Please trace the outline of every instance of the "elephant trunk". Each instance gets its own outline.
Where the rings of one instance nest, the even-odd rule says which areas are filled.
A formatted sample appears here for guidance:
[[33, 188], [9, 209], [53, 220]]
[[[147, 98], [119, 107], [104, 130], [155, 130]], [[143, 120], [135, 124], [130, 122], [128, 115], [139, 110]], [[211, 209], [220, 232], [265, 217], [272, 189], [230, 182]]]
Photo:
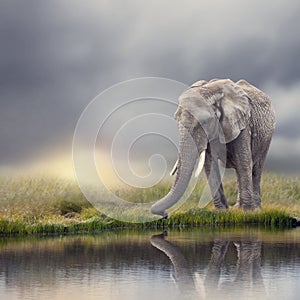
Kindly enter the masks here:
[[166, 210], [178, 202], [183, 195], [187, 188], [192, 174], [194, 169], [195, 164], [198, 157], [198, 150], [194, 141], [191, 135], [185, 127], [181, 124], [179, 124], [179, 134], [180, 132], [179, 148], [176, 179], [171, 189], [167, 195], [151, 206], [151, 212], [154, 214], [160, 215], [166, 218], [168, 216]]

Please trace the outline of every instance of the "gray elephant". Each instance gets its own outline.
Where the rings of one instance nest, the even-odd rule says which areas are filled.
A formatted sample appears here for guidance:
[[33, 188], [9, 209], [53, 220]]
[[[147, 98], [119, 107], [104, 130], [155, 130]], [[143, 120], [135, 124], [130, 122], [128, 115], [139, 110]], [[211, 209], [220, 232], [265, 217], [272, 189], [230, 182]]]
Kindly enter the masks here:
[[258, 237], [243, 238], [238, 241], [234, 242], [237, 252], [236, 271], [234, 279], [220, 282], [221, 276], [221, 271], [229, 245], [234, 240], [220, 237], [215, 239], [213, 245], [210, 258], [204, 278], [200, 278], [199, 273], [195, 272], [193, 273], [185, 257], [182, 253], [179, 247], [170, 242], [165, 239], [166, 234], [152, 236], [150, 241], [153, 246], [167, 255], [173, 264], [175, 274], [174, 278], [178, 288], [183, 296], [180, 298], [195, 299], [203, 298], [208, 299], [232, 299], [236, 298], [247, 299], [257, 298], [262, 299], [266, 299], [266, 293], [261, 272], [261, 255], [262, 243]]
[[175, 174], [177, 172], [175, 181], [169, 193], [164, 197], [151, 206], [151, 212], [167, 218], [168, 214], [166, 210], [178, 202], [186, 190], [198, 159], [200, 163], [195, 173], [199, 174], [204, 164], [205, 171], [210, 188], [215, 209], [228, 209], [228, 204], [223, 190], [218, 162], [220, 160], [226, 168], [234, 168], [236, 172], [239, 193], [236, 205], [246, 210], [261, 207], [260, 184], [263, 167], [275, 126], [275, 115], [270, 98], [266, 94], [244, 80], [239, 81], [235, 83], [228, 79], [215, 79], [208, 82], [204, 81], [198, 81], [182, 93], [179, 98], [179, 105], [175, 115], [179, 130], [179, 142], [178, 159], [171, 173]]
[[150, 242], [152, 246], [161, 251], [170, 259], [174, 267], [174, 273], [172, 277], [176, 283], [176, 285], [181, 295], [180, 299], [192, 299], [199, 298], [197, 293], [196, 284], [194, 280], [193, 274], [184, 255], [182, 253], [179, 247], [166, 240], [167, 232], [158, 235], [154, 235], [150, 238]]

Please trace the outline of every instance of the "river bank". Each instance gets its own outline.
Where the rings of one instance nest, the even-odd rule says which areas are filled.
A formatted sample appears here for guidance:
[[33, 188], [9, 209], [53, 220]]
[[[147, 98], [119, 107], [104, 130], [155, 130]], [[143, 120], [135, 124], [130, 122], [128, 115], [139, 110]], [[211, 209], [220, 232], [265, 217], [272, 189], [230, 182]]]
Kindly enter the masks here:
[[[295, 226], [300, 215], [300, 185], [299, 178], [292, 176], [286, 176], [274, 174], [264, 174], [262, 182], [262, 192], [263, 206], [261, 210], [246, 213], [238, 209], [231, 208], [227, 211], [216, 212], [211, 204], [202, 209], [198, 207], [199, 198], [205, 185], [205, 179], [200, 180], [188, 201], [166, 220], [157, 220], [145, 223], [131, 223], [123, 222], [109, 218], [96, 209], [85, 199], [75, 181], [68, 181], [57, 178], [19, 178], [0, 178], [0, 235], [62, 234], [88, 232], [93, 232], [110, 229], [123, 228], [148, 228], [202, 226], [233, 226], [247, 224], [269, 227], [291, 227]], [[120, 196], [125, 195], [130, 200], [139, 199], [139, 201], [151, 202], [165, 195], [170, 187], [168, 182], [151, 189], [127, 190], [118, 190], [117, 192]], [[224, 180], [224, 188], [230, 205], [234, 204], [237, 194], [235, 179], [231, 177]]]

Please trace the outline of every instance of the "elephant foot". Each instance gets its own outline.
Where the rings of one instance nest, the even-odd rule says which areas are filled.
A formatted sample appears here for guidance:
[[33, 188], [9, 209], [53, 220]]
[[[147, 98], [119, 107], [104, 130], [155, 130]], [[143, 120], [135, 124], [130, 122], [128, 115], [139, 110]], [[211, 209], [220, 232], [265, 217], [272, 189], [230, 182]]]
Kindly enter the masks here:
[[242, 205], [240, 208], [244, 210], [246, 213], [247, 211], [258, 212], [262, 210], [263, 209], [259, 206], [255, 206], [249, 205], [251, 206]]
[[249, 211], [254, 210], [256, 206], [255, 207], [255, 202], [252, 196], [242, 197], [240, 195], [239, 200], [237, 203], [239, 203], [239, 206], [245, 211]]
[[220, 197], [214, 198], [213, 201], [214, 205], [216, 210], [226, 210], [228, 209], [228, 205], [226, 197], [223, 195]]
[[257, 209], [258, 211], [261, 207], [261, 206], [260, 202], [259, 202], [254, 199], [251, 201], [243, 201], [241, 205], [241, 206], [244, 211], [248, 211], [250, 210], [252, 211]]
[[238, 198], [236, 202], [233, 206], [233, 208], [238, 209], [242, 209], [246, 211], [249, 210], [261, 209], [261, 201], [260, 197], [254, 197], [253, 202], [252, 200], [250, 205], [249, 202], [249, 201], [241, 203], [240, 199]]
[[255, 206], [250, 204], [251, 205], [247, 204], [242, 204], [241, 207], [244, 211], [253, 211], [256, 207]]
[[219, 206], [215, 206], [215, 208], [217, 211], [228, 210], [228, 205], [227, 207], [223, 205]]
[[254, 202], [255, 208], [261, 208], [261, 199], [259, 194], [255, 194], [254, 197]]
[[262, 209], [261, 206], [256, 206], [254, 209], [255, 212], [259, 212], [263, 210]]

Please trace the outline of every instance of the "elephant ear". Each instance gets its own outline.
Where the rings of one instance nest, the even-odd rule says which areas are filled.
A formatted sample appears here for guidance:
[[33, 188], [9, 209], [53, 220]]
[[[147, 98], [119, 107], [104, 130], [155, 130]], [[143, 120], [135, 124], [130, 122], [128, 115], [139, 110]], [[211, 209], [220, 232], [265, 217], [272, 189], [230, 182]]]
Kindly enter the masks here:
[[221, 80], [208, 83], [207, 87], [211, 84], [211, 88], [215, 91], [222, 91], [221, 96], [217, 98], [214, 104], [215, 110], [219, 120], [223, 133], [219, 135], [221, 143], [228, 143], [237, 138], [241, 131], [247, 127], [250, 114], [250, 99], [244, 90], [233, 82], [229, 80]]
[[[210, 95], [211, 95], [210, 91], [206, 88], [201, 86], [192, 86], [182, 93], [179, 98], [179, 105], [177, 110], [175, 113], [175, 118], [178, 122], [181, 121], [186, 125], [192, 127], [196, 127], [200, 125], [205, 132], [209, 140], [217, 138], [219, 130], [218, 129], [218, 124], [216, 114], [214, 110], [214, 106], [212, 105], [215, 101], [215, 94], [211, 99]], [[205, 86], [205, 82], [203, 85]]]

